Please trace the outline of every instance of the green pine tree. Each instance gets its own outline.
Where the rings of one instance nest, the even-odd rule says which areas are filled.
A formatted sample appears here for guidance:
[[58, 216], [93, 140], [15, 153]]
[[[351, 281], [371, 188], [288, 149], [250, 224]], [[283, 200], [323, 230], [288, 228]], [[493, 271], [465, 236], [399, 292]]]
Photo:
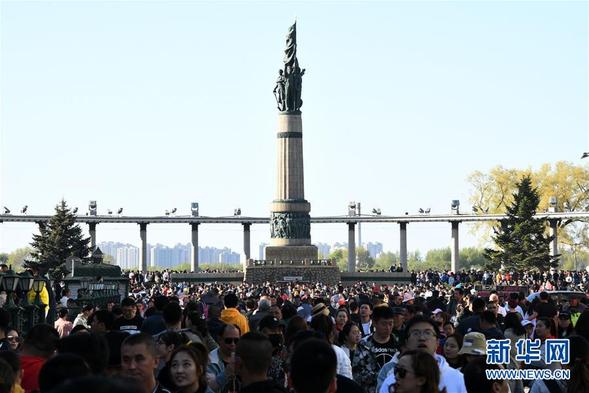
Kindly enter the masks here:
[[27, 260], [24, 264], [24, 268], [37, 268], [43, 273], [48, 272], [52, 279], [62, 279], [68, 272], [65, 265], [66, 259], [71, 256], [79, 257], [84, 261], [88, 261], [90, 252], [90, 238], [84, 238], [81, 227], [75, 223], [75, 216], [69, 209], [64, 199], [55, 207], [55, 215], [51, 217], [46, 224], [39, 225], [40, 234], [33, 235], [33, 241], [31, 244], [34, 250], [30, 253], [34, 260]]
[[496, 249], [485, 249], [485, 257], [491, 261], [486, 267], [496, 271], [501, 267], [511, 270], [529, 270], [533, 269], [543, 271], [547, 270], [557, 265], [558, 256], [554, 257], [550, 256], [550, 243], [554, 238], [545, 234], [546, 220], [534, 218], [540, 201], [538, 190], [532, 187], [530, 176], [524, 176], [517, 186], [517, 191], [513, 194], [514, 198], [513, 204], [507, 207], [507, 218], [501, 221], [494, 229], [493, 239], [497, 247]]

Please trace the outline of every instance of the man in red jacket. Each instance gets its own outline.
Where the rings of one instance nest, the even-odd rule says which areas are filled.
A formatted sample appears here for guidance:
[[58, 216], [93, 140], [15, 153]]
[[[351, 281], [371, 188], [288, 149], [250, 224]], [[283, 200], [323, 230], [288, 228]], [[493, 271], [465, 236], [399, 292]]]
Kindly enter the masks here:
[[21, 386], [26, 393], [39, 391], [39, 372], [45, 361], [53, 355], [56, 349], [57, 343], [59, 340], [59, 335], [55, 329], [49, 325], [45, 324], [40, 324], [33, 327], [26, 336], [22, 347], [20, 359], [23, 372]]

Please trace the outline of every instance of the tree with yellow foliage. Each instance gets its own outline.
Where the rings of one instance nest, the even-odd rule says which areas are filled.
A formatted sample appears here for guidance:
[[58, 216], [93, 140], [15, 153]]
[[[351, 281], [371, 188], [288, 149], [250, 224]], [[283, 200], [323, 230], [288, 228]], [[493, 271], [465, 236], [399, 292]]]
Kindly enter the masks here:
[[[475, 213], [506, 214], [508, 206], [512, 205], [517, 189], [517, 183], [524, 176], [530, 176], [534, 188], [538, 191], [539, 199], [538, 212], [544, 212], [548, 210], [551, 197], [556, 197], [557, 202], [556, 211], [589, 211], [589, 166], [576, 165], [562, 160], [553, 164], [544, 164], [538, 169], [508, 169], [501, 166], [494, 167], [488, 172], [475, 171], [467, 178], [472, 187], [470, 199]], [[560, 221], [558, 238], [559, 246], [577, 250], [589, 250], [589, 221], [580, 219], [569, 219]], [[486, 239], [490, 239], [495, 222], [482, 222], [477, 224], [472, 228]]]

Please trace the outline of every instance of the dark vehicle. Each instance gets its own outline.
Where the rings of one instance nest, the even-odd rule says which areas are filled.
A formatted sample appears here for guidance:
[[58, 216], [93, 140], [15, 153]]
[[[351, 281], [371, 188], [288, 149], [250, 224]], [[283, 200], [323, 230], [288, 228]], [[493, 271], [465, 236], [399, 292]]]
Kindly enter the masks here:
[[[561, 307], [568, 304], [571, 297], [576, 296], [579, 298], [581, 303], [587, 304], [589, 301], [589, 299], [586, 293], [581, 291], [574, 291], [558, 290], [556, 291], [547, 291], [555, 305]], [[533, 302], [539, 295], [539, 292], [530, 295], [526, 298], [529, 302]]]

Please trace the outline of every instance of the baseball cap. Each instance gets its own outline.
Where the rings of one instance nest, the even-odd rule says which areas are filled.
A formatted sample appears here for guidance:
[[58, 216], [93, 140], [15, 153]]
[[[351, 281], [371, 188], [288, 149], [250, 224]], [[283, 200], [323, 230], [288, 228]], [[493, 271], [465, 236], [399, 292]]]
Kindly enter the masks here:
[[405, 309], [401, 307], [392, 307], [393, 315], [404, 315], [405, 313]]
[[265, 328], [274, 329], [282, 326], [279, 320], [274, 317], [270, 315], [268, 315], [261, 319], [258, 325], [258, 328], [260, 331]]

